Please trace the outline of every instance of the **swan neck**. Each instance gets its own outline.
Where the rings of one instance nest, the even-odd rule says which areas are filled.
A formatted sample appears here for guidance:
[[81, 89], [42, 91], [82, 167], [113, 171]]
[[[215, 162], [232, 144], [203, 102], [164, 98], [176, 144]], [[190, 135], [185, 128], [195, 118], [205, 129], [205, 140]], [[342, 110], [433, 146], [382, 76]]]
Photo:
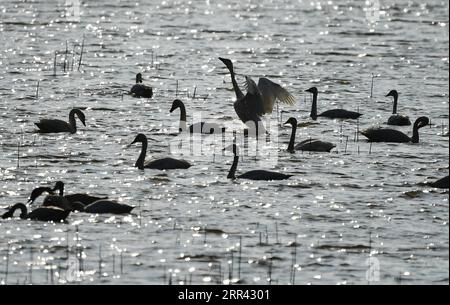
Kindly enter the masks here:
[[294, 149], [295, 141], [296, 131], [297, 127], [296, 124], [292, 124], [292, 130], [289, 144], [288, 149], [288, 151], [293, 152], [295, 148]]
[[11, 208], [10, 213], [11, 217], [13, 216], [14, 212], [18, 209], [20, 209], [21, 212], [20, 217], [21, 219], [25, 219], [27, 217], [28, 211], [27, 213], [27, 208], [24, 204], [20, 203], [18, 203]]
[[394, 96], [393, 111], [392, 115], [393, 114], [397, 114], [398, 97], [399, 96]]
[[147, 149], [148, 145], [148, 141], [146, 139], [142, 141], [142, 146], [140, 155], [137, 161], [136, 162], [135, 167], [136, 167], [142, 170], [143, 168], [144, 170], [144, 165]]
[[69, 123], [71, 130], [72, 133], [76, 133], [77, 130], [75, 116], [75, 110], [72, 110], [69, 115]]
[[231, 79], [236, 96], [237, 100], [241, 99], [245, 96], [244, 95], [240, 89], [237, 83], [234, 71], [235, 70], [231, 69], [230, 70]]
[[186, 122], [187, 122], [187, 118], [186, 109], [184, 104], [181, 104], [180, 107], [180, 122], [179, 126], [180, 132], [185, 131], [186, 131], [187, 127]]
[[236, 178], [235, 175], [238, 163], [239, 158], [240, 157], [235, 155], [233, 161], [233, 163], [230, 169], [229, 173], [227, 177], [229, 179], [234, 179]]
[[314, 120], [318, 119], [317, 118], [317, 101], [318, 93], [313, 93], [313, 98], [311, 112], [310, 117]]
[[414, 143], [418, 143], [419, 141], [419, 130], [417, 122], [416, 122], [413, 127], [413, 137], [412, 135], [411, 142]]

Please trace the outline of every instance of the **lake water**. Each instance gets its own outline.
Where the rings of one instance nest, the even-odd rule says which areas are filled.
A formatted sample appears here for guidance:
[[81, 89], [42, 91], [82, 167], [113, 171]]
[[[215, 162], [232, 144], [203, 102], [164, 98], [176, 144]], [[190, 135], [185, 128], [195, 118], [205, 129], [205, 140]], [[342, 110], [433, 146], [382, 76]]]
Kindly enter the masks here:
[[[71, 214], [66, 224], [49, 224], [12, 219], [0, 221], [0, 283], [17, 283], [196, 284], [236, 283], [245, 284], [448, 284], [449, 256], [448, 191], [430, 188], [422, 184], [449, 174], [448, 1], [380, 1], [380, 9], [371, 17], [364, 1], [248, 1], [138, 1], [113, 0], [87, 1], [16, 1], [0, 0], [0, 208], [26, 201], [33, 187], [65, 181], [67, 193], [84, 192], [102, 195], [137, 207], [130, 216]], [[178, 120], [178, 112], [168, 113], [175, 96], [186, 102], [188, 119], [198, 115], [242, 130], [234, 110], [230, 78], [218, 56], [232, 58], [241, 84], [245, 75], [268, 78], [285, 86], [297, 99], [295, 106], [281, 105], [270, 117], [279, 135], [274, 157], [244, 155], [239, 162], [238, 173], [274, 164], [273, 170], [296, 175], [283, 182], [231, 181], [226, 178], [233, 157], [222, 153], [222, 137], [206, 136], [202, 139], [215, 141], [214, 153], [183, 156], [194, 165], [188, 170], [161, 172], [133, 168], [140, 151], [140, 145], [128, 146], [139, 132], [149, 137], [149, 158], [169, 155]], [[286, 153], [291, 128], [275, 124], [292, 116], [301, 123], [310, 122], [311, 97], [303, 91], [313, 86], [319, 87], [319, 111], [339, 107], [364, 113], [358, 123], [322, 119], [297, 131], [297, 140], [318, 137], [338, 145], [332, 153]], [[420, 130], [420, 144], [370, 144], [354, 132], [375, 125], [383, 126], [392, 111], [392, 99], [384, 96], [392, 89], [400, 91], [399, 112], [413, 119], [426, 114], [433, 124]], [[75, 134], [36, 135], [34, 122], [50, 117], [66, 119], [72, 107], [85, 108], [86, 124]], [[143, 72], [144, 82], [154, 87], [154, 99], [137, 99], [121, 93], [130, 89], [138, 72]], [[77, 69], [84, 35], [82, 65]], [[411, 135], [412, 127], [398, 128]], [[372, 73], [375, 77], [371, 98]]]

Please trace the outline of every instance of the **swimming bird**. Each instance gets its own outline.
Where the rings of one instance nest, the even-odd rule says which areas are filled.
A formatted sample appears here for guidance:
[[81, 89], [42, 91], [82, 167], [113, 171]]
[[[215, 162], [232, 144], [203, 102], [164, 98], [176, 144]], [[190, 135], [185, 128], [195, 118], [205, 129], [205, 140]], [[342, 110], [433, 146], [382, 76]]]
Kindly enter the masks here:
[[40, 122], [34, 124], [39, 128], [38, 133], [54, 133], [69, 132], [73, 134], [77, 131], [75, 116], [75, 114], [85, 127], [86, 126], [85, 121], [85, 115], [81, 110], [77, 109], [71, 109], [69, 116], [69, 121], [68, 123], [62, 120], [54, 119], [41, 119]]
[[235, 175], [237, 168], [239, 157], [237, 153], [237, 146], [233, 143], [232, 148], [234, 156], [233, 163], [229, 171], [227, 178], [232, 179], [240, 178], [238, 179], [259, 180], [271, 181], [274, 180], [284, 180], [288, 179], [294, 175], [288, 175], [276, 172], [269, 171], [263, 170], [255, 170], [249, 171], [236, 177]]
[[290, 105], [295, 105], [295, 98], [284, 88], [266, 78], [260, 78], [257, 85], [250, 77], [246, 76], [247, 95], [244, 95], [238, 85], [236, 79], [232, 61], [229, 59], [219, 57], [219, 60], [221, 60], [230, 72], [231, 79], [236, 96], [236, 101], [234, 104], [234, 108], [241, 121], [246, 124], [252, 121], [252, 125], [248, 126], [252, 128], [256, 127], [257, 133], [259, 128], [263, 129], [261, 118], [264, 114], [272, 113], [275, 102], [277, 99], [283, 103]]
[[358, 119], [358, 118], [363, 115], [357, 112], [351, 111], [350, 111], [343, 109], [336, 109], [328, 110], [320, 114], [317, 114], [317, 105], [318, 89], [314, 87], [308, 89], [305, 91], [313, 94], [313, 99], [311, 112], [310, 116], [313, 120], [317, 120], [317, 117], [325, 117], [331, 119]]
[[449, 177], [448, 175], [434, 182], [431, 182], [427, 184], [430, 186], [436, 188], [448, 189], [449, 187]]
[[[199, 122], [189, 126], [189, 133], [198, 133], [211, 134], [216, 133], [223, 130], [218, 124], [205, 122]], [[182, 132], [186, 131], [187, 129], [186, 125], [187, 119], [186, 109], [184, 104], [181, 100], [177, 99], [173, 101], [172, 106], [170, 110], [170, 114], [174, 111], [179, 108], [180, 110], [180, 116], [179, 131]]]
[[40, 207], [36, 209], [29, 213], [28, 214], [27, 207], [21, 203], [17, 203], [9, 209], [6, 213], [2, 215], [2, 219], [12, 218], [16, 210], [21, 209], [20, 219], [26, 219], [42, 221], [47, 221], [59, 222], [63, 221], [67, 218], [71, 211], [65, 210], [55, 207]]
[[330, 152], [336, 145], [329, 142], [326, 142], [315, 139], [311, 139], [305, 140], [301, 142], [294, 146], [297, 127], [298, 124], [295, 118], [291, 117], [285, 124], [291, 124], [292, 128], [292, 131], [290, 140], [289, 145], [287, 150], [292, 153], [296, 150], [306, 151], [323, 152]]
[[28, 203], [28, 204], [32, 205], [38, 197], [42, 195], [45, 192], [49, 194], [50, 195], [46, 196], [41, 206], [44, 207], [56, 207], [61, 209], [64, 210], [72, 211], [73, 210], [73, 206], [72, 205], [67, 199], [62, 196], [54, 195], [53, 189], [52, 189], [48, 187], [39, 187], [34, 189], [33, 190], [29, 198]]
[[152, 98], [153, 94], [153, 88], [143, 84], [142, 83], [142, 75], [143, 74], [139, 73], [136, 76], [136, 83], [131, 89], [129, 93], [135, 97], [137, 97]]
[[369, 142], [380, 142], [403, 143], [409, 143], [407, 142], [418, 143], [419, 141], [419, 129], [429, 124], [429, 118], [425, 117], [419, 117], [415, 122], [413, 126], [413, 135], [411, 138], [402, 132], [393, 129], [379, 128], [370, 128], [366, 130], [361, 132], [365, 136], [368, 138]]
[[148, 145], [148, 141], [147, 137], [143, 134], [138, 134], [134, 140], [130, 145], [137, 143], [142, 143], [142, 147], [140, 155], [134, 166], [142, 170], [147, 168], [150, 169], [164, 170], [181, 169], [188, 169], [191, 165], [190, 163], [184, 160], [180, 160], [171, 158], [165, 158], [153, 160], [145, 163], [145, 159]]
[[64, 195], [64, 183], [61, 181], [57, 181], [52, 191], [59, 191], [59, 195], [62, 196], [67, 199], [70, 203], [79, 202], [86, 206], [95, 202], [99, 200], [104, 200], [109, 198], [107, 197], [101, 197], [80, 193], [72, 194], [68, 195]]
[[392, 114], [389, 118], [387, 124], [390, 125], [403, 126], [407, 126], [411, 125], [411, 122], [408, 116], [401, 115], [397, 114], [398, 93], [396, 90], [392, 90], [385, 96], [387, 97], [392, 96], [394, 99], [393, 110]]

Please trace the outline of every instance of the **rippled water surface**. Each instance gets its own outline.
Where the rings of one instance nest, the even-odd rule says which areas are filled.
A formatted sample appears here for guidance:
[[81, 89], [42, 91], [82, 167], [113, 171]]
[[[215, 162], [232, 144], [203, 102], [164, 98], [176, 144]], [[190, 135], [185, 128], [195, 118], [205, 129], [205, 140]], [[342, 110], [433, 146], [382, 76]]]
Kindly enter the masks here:
[[[66, 19], [64, 1], [0, 1], [0, 208], [26, 201], [33, 187], [65, 181], [67, 193], [84, 192], [103, 195], [137, 207], [130, 216], [71, 214], [65, 224], [49, 224], [12, 219], [0, 221], [0, 282], [5, 283], [63, 283], [67, 282], [121, 284], [237, 283], [276, 284], [365, 284], [378, 278], [381, 284], [448, 284], [449, 256], [448, 191], [430, 188], [423, 183], [448, 175], [449, 148], [448, 125], [449, 97], [448, 74], [448, 1], [382, 1], [378, 24], [368, 24], [364, 1], [251, 1], [188, 1], [81, 1], [79, 23]], [[290, 180], [279, 182], [230, 181], [226, 178], [233, 156], [223, 155], [220, 138], [212, 155], [183, 156], [194, 164], [189, 170], [161, 172], [133, 168], [140, 151], [139, 145], [128, 146], [139, 132], [149, 137], [149, 158], [169, 155], [169, 142], [174, 140], [178, 113], [168, 113], [176, 95], [186, 103], [188, 119], [198, 115], [242, 129], [232, 106], [234, 99], [230, 79], [218, 56], [229, 57], [234, 61], [240, 84], [245, 74], [256, 79], [264, 75], [286, 87], [297, 99], [295, 106], [280, 106], [282, 120], [294, 115], [301, 123], [309, 122], [311, 99], [303, 90], [316, 85], [319, 89], [319, 111], [338, 106], [365, 113], [358, 123], [323, 120], [298, 130], [297, 139], [318, 137], [338, 144], [332, 154], [286, 153], [290, 128], [279, 128], [278, 162], [273, 170], [295, 174]], [[392, 111], [392, 100], [384, 96], [393, 88], [400, 92], [399, 111], [414, 119], [423, 115], [429, 116], [433, 126], [420, 129], [420, 144], [370, 144], [355, 136], [356, 130], [384, 124]], [[76, 134], [36, 135], [34, 122], [49, 117], [66, 119], [72, 107], [85, 108], [86, 124]], [[122, 93], [130, 88], [138, 71], [154, 89], [154, 99], [137, 99]], [[239, 172], [263, 167], [264, 157], [243, 156], [239, 164]], [[82, 64], [78, 70], [83, 35], [84, 41]], [[55, 50], [59, 52], [55, 77], [54, 73]], [[372, 73], [376, 76], [370, 98]], [[63, 66], [67, 42], [66, 73]], [[411, 127], [399, 128], [411, 135]], [[271, 119], [278, 121], [275, 110]]]

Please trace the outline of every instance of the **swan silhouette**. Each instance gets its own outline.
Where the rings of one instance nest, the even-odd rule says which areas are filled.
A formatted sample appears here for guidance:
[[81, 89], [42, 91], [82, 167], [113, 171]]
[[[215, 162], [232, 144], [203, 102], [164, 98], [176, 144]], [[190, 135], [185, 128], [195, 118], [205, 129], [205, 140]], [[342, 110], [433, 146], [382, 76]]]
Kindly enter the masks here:
[[84, 126], [86, 126], [85, 121], [85, 115], [81, 110], [77, 109], [72, 109], [69, 114], [69, 122], [64, 122], [66, 121], [55, 119], [41, 119], [40, 122], [34, 124], [39, 128], [38, 133], [55, 133], [68, 132], [74, 134], [77, 130], [75, 115], [77, 116]]
[[415, 122], [413, 126], [413, 135], [411, 138], [402, 132], [393, 129], [379, 128], [370, 128], [366, 130], [361, 132], [364, 136], [368, 138], [369, 142], [380, 142], [403, 143], [409, 143], [407, 142], [418, 143], [419, 141], [419, 129], [429, 124], [429, 119], [426, 117], [419, 117]]
[[69, 210], [65, 210], [55, 207], [40, 207], [36, 209], [29, 213], [28, 214], [27, 207], [21, 203], [17, 203], [9, 209], [6, 213], [2, 215], [2, 219], [13, 218], [16, 210], [21, 209], [20, 219], [27, 219], [34, 220], [43, 221], [50, 222], [48, 221], [59, 222], [64, 221], [68, 216], [71, 212]]
[[351, 111], [350, 111], [343, 109], [336, 109], [328, 110], [320, 114], [317, 114], [317, 107], [318, 89], [314, 87], [307, 89], [306, 92], [312, 93], [313, 99], [310, 117], [314, 120], [317, 120], [318, 117], [325, 117], [331, 119], [358, 119], [358, 118], [363, 115], [357, 112]]
[[[217, 132], [222, 131], [222, 127], [215, 123], [199, 122], [189, 126], [189, 133], [195, 133], [212, 134]], [[173, 101], [172, 106], [170, 110], [170, 114], [174, 111], [179, 108], [180, 110], [180, 116], [179, 131], [182, 132], [186, 131], [187, 129], [186, 125], [187, 119], [186, 109], [184, 104], [181, 100], [177, 99]]]
[[188, 169], [191, 165], [190, 163], [184, 160], [180, 160], [171, 158], [165, 158], [153, 160], [146, 163], [145, 160], [148, 145], [148, 141], [147, 137], [143, 134], [138, 134], [134, 140], [130, 145], [137, 143], [141, 143], [142, 147], [140, 155], [138, 159], [135, 164], [135, 168], [136, 167], [141, 170], [146, 169], [168, 170], [179, 169]]
[[292, 128], [292, 131], [290, 140], [289, 145], [287, 150], [292, 153], [296, 150], [306, 151], [323, 152], [330, 152], [336, 145], [329, 142], [326, 142], [315, 139], [311, 139], [305, 140], [301, 142], [294, 146], [297, 127], [298, 125], [297, 120], [291, 116], [285, 124], [291, 124]]
[[240, 178], [238, 179], [259, 180], [271, 181], [274, 180], [284, 180], [288, 179], [294, 175], [288, 175], [276, 172], [269, 171], [263, 170], [255, 170], [249, 171], [236, 177], [235, 176], [239, 159], [237, 151], [237, 147], [234, 143], [231, 147], [233, 152], [234, 156], [233, 162], [228, 174], [227, 179], [233, 179]]
[[398, 94], [399, 93], [395, 90], [391, 90], [386, 96], [387, 97], [391, 96], [394, 98], [393, 109], [392, 115], [389, 118], [387, 123], [388, 125], [403, 126], [407, 126], [411, 125], [411, 122], [408, 116], [401, 115], [397, 114]]
[[283, 103], [290, 105], [295, 105], [295, 98], [284, 88], [266, 78], [260, 78], [257, 85], [250, 77], [246, 76], [247, 95], [244, 95], [238, 85], [236, 79], [232, 61], [229, 59], [219, 57], [219, 60], [221, 60], [230, 72], [232, 84], [236, 95], [236, 101], [234, 104], [234, 108], [240, 120], [248, 126], [250, 121], [253, 124], [248, 127], [256, 127], [256, 131], [258, 134], [258, 128], [263, 129], [261, 118], [264, 114], [272, 113], [275, 102], [277, 99]]
[[136, 84], [133, 85], [129, 93], [135, 97], [137, 97], [152, 98], [153, 94], [153, 88], [143, 84], [142, 83], [142, 75], [143, 74], [139, 73], [136, 76]]

